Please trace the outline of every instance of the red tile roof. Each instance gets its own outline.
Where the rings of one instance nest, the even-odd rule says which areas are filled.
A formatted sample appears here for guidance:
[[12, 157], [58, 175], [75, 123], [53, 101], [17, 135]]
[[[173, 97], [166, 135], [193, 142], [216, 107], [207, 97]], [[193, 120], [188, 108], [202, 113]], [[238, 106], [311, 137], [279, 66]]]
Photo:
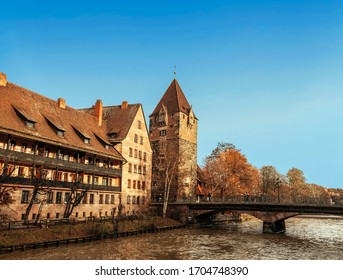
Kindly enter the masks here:
[[166, 108], [167, 106], [168, 114], [178, 113], [176, 112], [182, 112], [188, 114], [191, 108], [179, 84], [175, 78], [171, 83], [163, 96], [156, 107], [153, 112], [149, 117], [159, 114], [159, 112], [163, 104]]
[[[5, 86], [0, 86], [0, 99], [1, 103], [0, 110], [0, 132], [7, 133], [53, 144], [93, 153], [120, 160], [124, 160], [120, 153], [112, 147], [106, 149], [104, 143], [96, 138], [107, 139], [107, 128], [106, 124], [99, 126], [95, 117], [91, 115], [68, 106], [64, 109], [60, 108], [57, 101], [53, 100], [9, 82]], [[35, 129], [28, 128], [22, 119], [35, 122]], [[81, 135], [91, 137], [89, 144], [84, 143], [84, 140]], [[55, 129], [64, 131], [64, 138], [57, 135]], [[79, 130], [79, 134], [74, 130]]]
[[[113, 134], [117, 134], [116, 137], [109, 138], [109, 141], [120, 142], [125, 139], [132, 125], [139, 108], [143, 105], [139, 104], [125, 104], [125, 106], [121, 105], [117, 106], [103, 106], [103, 118], [106, 122], [107, 128], [107, 135]], [[94, 108], [90, 108], [86, 109], [81, 109], [81, 111], [85, 112], [91, 115], [95, 114], [94, 113]]]

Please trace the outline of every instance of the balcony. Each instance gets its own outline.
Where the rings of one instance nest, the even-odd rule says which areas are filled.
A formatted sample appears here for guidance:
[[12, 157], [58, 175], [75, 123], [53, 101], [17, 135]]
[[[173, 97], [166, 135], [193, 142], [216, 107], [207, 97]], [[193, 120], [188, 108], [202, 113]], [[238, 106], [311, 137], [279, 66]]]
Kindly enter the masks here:
[[[50, 169], [54, 169], [57, 167], [62, 170], [74, 172], [86, 172], [92, 174], [107, 175], [112, 176], [121, 177], [121, 169], [119, 168], [99, 167], [99, 166], [80, 163], [71, 161], [67, 161], [55, 158], [50, 158], [37, 155], [14, 151], [8, 149], [7, 153], [7, 157], [11, 163], [27, 165], [33, 165], [34, 162], [37, 166], [42, 165], [46, 168]], [[0, 158], [6, 158], [6, 149], [0, 149]]]
[[4, 184], [20, 185], [37, 186], [42, 186], [60, 188], [64, 188], [69, 189], [74, 188], [76, 183], [78, 189], [84, 189], [102, 191], [113, 191], [120, 192], [122, 187], [118, 186], [114, 186], [98, 185], [79, 183], [68, 182], [52, 180], [37, 179], [33, 179], [22, 177], [7, 177], [0, 180]]

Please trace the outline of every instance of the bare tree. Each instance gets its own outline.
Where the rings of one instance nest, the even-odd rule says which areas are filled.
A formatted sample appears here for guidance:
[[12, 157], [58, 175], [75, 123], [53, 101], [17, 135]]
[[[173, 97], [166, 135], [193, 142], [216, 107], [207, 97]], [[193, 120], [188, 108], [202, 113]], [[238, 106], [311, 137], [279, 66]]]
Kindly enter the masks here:
[[[44, 169], [44, 166], [40, 166], [35, 168], [34, 169], [33, 167], [31, 176], [33, 185], [33, 189], [31, 194], [29, 203], [26, 209], [25, 218], [25, 222], [28, 222], [31, 210], [32, 210], [33, 204], [38, 203], [43, 204], [45, 200], [44, 196], [45, 197], [50, 189], [50, 184], [48, 184], [46, 178], [47, 178], [48, 170]], [[40, 217], [40, 212], [38, 216], [37, 214], [36, 222], [38, 221]]]
[[[16, 201], [13, 198], [13, 196], [15, 188], [11, 183], [10, 185], [11, 178], [15, 173], [18, 169], [18, 160], [16, 159], [11, 159], [5, 158], [7, 159], [0, 159], [4, 161], [3, 162], [0, 169], [0, 222], [6, 220], [8, 220], [9, 216], [9, 213], [13, 212], [17, 213], [12, 209], [11, 209], [10, 205]], [[7, 163], [11, 161], [11, 164]]]
[[69, 218], [73, 212], [75, 207], [79, 205], [88, 193], [88, 188], [81, 188], [81, 178], [77, 179], [76, 178], [76, 182], [74, 182], [70, 188], [70, 192], [66, 202], [66, 205], [63, 217], [65, 218]]
[[179, 147], [176, 142], [166, 141], [161, 146], [159, 152], [159, 156], [157, 160], [157, 166], [153, 173], [155, 183], [158, 187], [157, 191], [163, 196], [158, 198], [163, 200], [163, 205], [162, 216], [166, 218], [167, 207], [171, 196], [171, 199], [176, 199], [181, 192], [178, 180], [180, 176], [179, 167], [181, 162], [180, 159], [180, 152], [177, 152]]

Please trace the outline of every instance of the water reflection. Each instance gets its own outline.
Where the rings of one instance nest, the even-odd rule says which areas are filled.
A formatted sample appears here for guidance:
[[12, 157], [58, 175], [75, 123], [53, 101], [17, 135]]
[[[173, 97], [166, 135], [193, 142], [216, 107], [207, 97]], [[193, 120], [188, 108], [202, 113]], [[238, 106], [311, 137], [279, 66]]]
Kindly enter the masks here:
[[252, 221], [241, 223], [215, 226], [210, 228], [189, 228], [113, 240], [106, 240], [83, 244], [63, 246], [55, 248], [39, 249], [0, 255], [0, 259], [50, 259], [54, 260], [65, 259], [93, 260], [100, 259], [131, 259], [163, 259], [167, 260], [198, 259], [257, 259], [261, 260], [282, 259], [331, 259], [343, 259], [343, 253], [341, 249], [343, 245], [343, 220], [327, 219], [305, 219], [293, 218], [286, 221], [287, 234], [274, 235], [261, 233], [262, 221]]

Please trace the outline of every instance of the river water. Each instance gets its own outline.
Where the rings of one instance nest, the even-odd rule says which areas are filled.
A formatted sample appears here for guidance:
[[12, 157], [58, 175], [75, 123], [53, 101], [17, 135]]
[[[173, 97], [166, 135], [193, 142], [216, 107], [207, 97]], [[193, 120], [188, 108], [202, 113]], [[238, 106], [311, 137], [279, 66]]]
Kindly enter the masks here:
[[286, 234], [262, 234], [262, 222], [256, 220], [239, 223], [224, 224], [206, 228], [202, 227], [186, 228], [152, 234], [121, 238], [115, 240], [109, 239], [81, 244], [74, 244], [58, 247], [36, 249], [0, 255], [0, 259], [71, 260], [111, 260], [115, 259], [128, 260], [212, 260], [220, 259], [224, 260], [316, 260], [343, 260], [343, 219], [290, 218], [286, 222]]

